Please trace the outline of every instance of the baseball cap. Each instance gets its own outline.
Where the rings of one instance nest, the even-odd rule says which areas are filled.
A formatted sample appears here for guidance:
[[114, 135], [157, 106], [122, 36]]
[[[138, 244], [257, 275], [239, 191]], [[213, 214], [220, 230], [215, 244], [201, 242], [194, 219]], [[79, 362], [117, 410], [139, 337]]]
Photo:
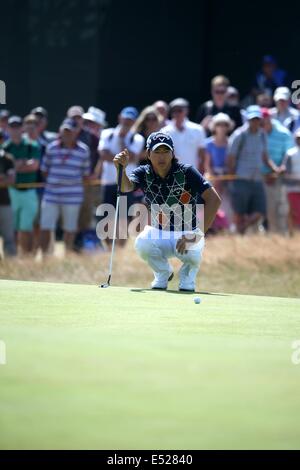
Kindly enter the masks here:
[[105, 117], [106, 119], [106, 113], [100, 109], [92, 106], [90, 108], [89, 106], [87, 113], [84, 113], [82, 117], [85, 120], [91, 121], [102, 126], [105, 126], [106, 124]]
[[269, 109], [265, 107], [262, 107], [261, 109], [261, 113], [263, 118], [270, 117], [271, 117], [271, 113]]
[[264, 55], [263, 58], [262, 62], [265, 64], [266, 63], [272, 64], [276, 64], [277, 62], [275, 58], [271, 55]]
[[146, 143], [146, 146], [148, 150], [154, 150], [160, 146], [164, 145], [168, 147], [170, 150], [174, 151], [174, 146], [172, 138], [169, 135], [162, 132], [154, 132], [149, 135], [149, 136]]
[[46, 109], [40, 106], [38, 107], [36, 107], [31, 110], [30, 114], [32, 114], [43, 117], [47, 118], [48, 117], [48, 113]]
[[234, 124], [233, 123], [233, 122], [227, 114], [221, 112], [215, 115], [214, 115], [209, 126], [211, 131], [215, 129], [214, 128], [217, 124], [224, 123], [228, 125], [229, 129], [233, 129]]
[[291, 93], [290, 95], [290, 90], [286, 87], [279, 87], [275, 90], [274, 95], [274, 101], [283, 100], [289, 101], [288, 100], [290, 99]]
[[252, 119], [257, 118], [261, 119], [262, 118], [262, 114], [261, 109], [258, 105], [251, 105], [247, 107], [246, 112], [246, 116], [247, 120], [251, 120]]
[[77, 129], [77, 123], [71, 118], [66, 118], [62, 123], [60, 127], [60, 130], [69, 129], [67, 130], [72, 130], [72, 131]]
[[170, 110], [176, 107], [184, 108], [189, 107], [189, 103], [186, 99], [182, 98], [177, 98], [175, 99], [169, 103]]
[[71, 107], [70, 107], [67, 112], [67, 117], [69, 118], [73, 118], [78, 116], [82, 117], [84, 113], [84, 109], [80, 106], [76, 105]]
[[37, 124], [38, 122], [37, 116], [34, 114], [30, 114], [28, 115], [24, 118], [24, 122], [25, 124], [29, 123], [33, 123]]
[[23, 123], [23, 121], [21, 117], [19, 116], [11, 116], [8, 120], [8, 125], [11, 126], [21, 127]]
[[138, 110], [134, 107], [126, 107], [124, 108], [123, 108], [120, 114], [122, 118], [134, 120], [136, 120], [138, 116]]

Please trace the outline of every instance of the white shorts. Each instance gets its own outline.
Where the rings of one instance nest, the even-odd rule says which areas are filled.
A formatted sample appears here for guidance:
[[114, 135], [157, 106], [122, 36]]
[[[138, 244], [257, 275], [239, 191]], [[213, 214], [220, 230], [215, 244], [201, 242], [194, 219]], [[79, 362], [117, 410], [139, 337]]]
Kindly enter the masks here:
[[177, 240], [184, 235], [191, 234], [196, 232], [172, 232], [162, 231], [150, 226], [146, 226], [136, 239], [135, 243], [135, 247], [139, 255], [147, 262], [154, 272], [155, 279], [151, 286], [166, 288], [170, 274], [172, 269], [168, 261], [169, 258], [175, 257], [182, 261], [183, 264], [180, 270], [179, 275], [180, 280], [179, 285], [180, 289], [193, 290], [196, 286], [196, 278], [200, 265], [205, 242], [204, 237], [201, 237], [199, 241], [187, 247], [187, 252], [183, 254], [179, 253], [176, 248]]
[[49, 230], [54, 231], [56, 228], [58, 220], [60, 215], [62, 215], [62, 227], [64, 231], [71, 232], [76, 232], [78, 228], [78, 221], [81, 205], [65, 204], [61, 204], [51, 203], [43, 200], [41, 206], [41, 217], [40, 224], [42, 230]]
[[[195, 235], [199, 235], [201, 233], [200, 230], [190, 231], [166, 231], [147, 225], [146, 225], [143, 231], [139, 234], [138, 239], [142, 239], [147, 240], [156, 241], [161, 248], [162, 246], [168, 254], [167, 258], [168, 257], [176, 256], [176, 244], [178, 239], [184, 235], [193, 239]], [[190, 250], [198, 251], [203, 249], [205, 241], [202, 235], [197, 243], [193, 243], [187, 248]]]

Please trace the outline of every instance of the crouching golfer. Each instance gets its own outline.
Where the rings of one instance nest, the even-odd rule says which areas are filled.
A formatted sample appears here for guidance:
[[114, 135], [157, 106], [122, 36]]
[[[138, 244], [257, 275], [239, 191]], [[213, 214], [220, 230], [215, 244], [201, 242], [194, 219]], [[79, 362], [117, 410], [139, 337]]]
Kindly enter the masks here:
[[[126, 193], [140, 189], [144, 191], [146, 203], [151, 215], [151, 226], [147, 225], [143, 231], [136, 237], [135, 247], [139, 255], [147, 262], [154, 272], [153, 289], [165, 290], [174, 273], [167, 259], [175, 256], [183, 262], [179, 274], [179, 290], [194, 292], [196, 284], [196, 276], [200, 266], [204, 244], [204, 235], [211, 225], [214, 219], [220, 204], [220, 198], [215, 190], [193, 166], [179, 163], [174, 154], [174, 145], [170, 136], [161, 132], [154, 132], [147, 139], [147, 156], [150, 163], [137, 167], [129, 176], [123, 171], [121, 191]], [[129, 160], [129, 155], [126, 149], [114, 157], [114, 163], [116, 167], [120, 164], [125, 168]], [[204, 228], [200, 229], [197, 222], [197, 204], [204, 204]]]

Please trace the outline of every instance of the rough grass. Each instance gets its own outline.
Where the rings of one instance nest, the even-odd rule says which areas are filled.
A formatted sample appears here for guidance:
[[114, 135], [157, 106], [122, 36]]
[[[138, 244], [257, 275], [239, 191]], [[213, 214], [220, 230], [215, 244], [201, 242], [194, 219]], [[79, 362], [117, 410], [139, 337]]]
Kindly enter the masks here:
[[[290, 238], [276, 236], [250, 235], [245, 237], [233, 236], [225, 236], [211, 237], [207, 239], [202, 266], [198, 278], [198, 289], [202, 291], [210, 291], [279, 296], [284, 297], [300, 297], [300, 235]], [[48, 281], [72, 283], [97, 284], [106, 280], [109, 260], [109, 252], [90, 255], [73, 255], [63, 256], [62, 246], [57, 245], [55, 257], [46, 260], [36, 259], [20, 259], [12, 261], [5, 260], [0, 263], [0, 279], [6, 279]], [[133, 242], [129, 241], [125, 248], [117, 248], [114, 261], [113, 276], [113, 284], [117, 286], [125, 286], [148, 287], [152, 278], [152, 273], [143, 261], [139, 259], [133, 248]], [[177, 288], [178, 280], [176, 276], [170, 285], [173, 289]], [[177, 270], [180, 264], [175, 260], [171, 262]]]

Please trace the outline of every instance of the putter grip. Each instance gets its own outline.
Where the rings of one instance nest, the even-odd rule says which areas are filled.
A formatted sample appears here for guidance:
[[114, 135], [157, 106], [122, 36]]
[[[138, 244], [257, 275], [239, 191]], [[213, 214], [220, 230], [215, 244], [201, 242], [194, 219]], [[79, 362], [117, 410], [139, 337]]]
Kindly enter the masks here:
[[118, 168], [118, 186], [117, 191], [119, 196], [121, 193], [121, 187], [123, 172], [123, 165], [120, 165], [119, 163]]

